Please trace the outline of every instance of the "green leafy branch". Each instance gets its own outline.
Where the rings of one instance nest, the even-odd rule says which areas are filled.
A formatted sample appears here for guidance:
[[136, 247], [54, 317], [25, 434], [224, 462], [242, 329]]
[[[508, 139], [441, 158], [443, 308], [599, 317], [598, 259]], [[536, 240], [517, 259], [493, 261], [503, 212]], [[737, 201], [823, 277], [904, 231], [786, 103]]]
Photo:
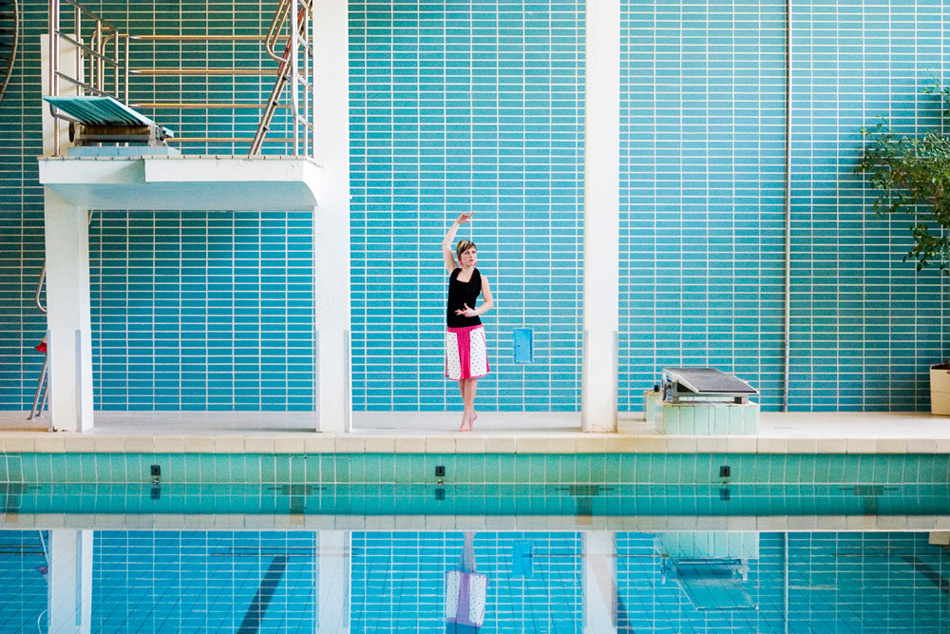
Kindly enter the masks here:
[[[950, 156], [950, 140], [934, 129], [919, 137], [899, 135], [892, 131], [888, 121], [883, 118], [873, 129], [862, 128], [861, 132], [867, 141], [862, 159], [855, 171], [869, 174], [871, 187], [879, 193], [872, 206], [879, 216], [901, 213], [912, 215], [911, 228], [914, 244], [903, 259], [914, 258], [918, 272], [936, 261], [943, 270], [950, 261]], [[925, 89], [926, 93], [941, 95], [945, 106], [943, 112], [944, 119], [950, 118], [950, 87], [943, 87], [936, 79], [934, 85]]]

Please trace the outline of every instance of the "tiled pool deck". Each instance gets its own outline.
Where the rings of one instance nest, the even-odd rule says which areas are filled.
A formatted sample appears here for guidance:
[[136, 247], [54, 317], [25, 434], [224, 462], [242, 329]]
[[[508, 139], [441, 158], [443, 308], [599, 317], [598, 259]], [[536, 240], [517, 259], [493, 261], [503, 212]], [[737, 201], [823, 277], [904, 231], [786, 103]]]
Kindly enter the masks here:
[[0, 411], [0, 452], [217, 453], [685, 453], [901, 454], [950, 453], [950, 418], [917, 413], [854, 412], [842, 413], [762, 413], [758, 436], [665, 436], [656, 432], [653, 425], [633, 416], [622, 416], [618, 434], [580, 433], [578, 414], [559, 412], [482, 412], [472, 434], [457, 433], [459, 412], [354, 412], [352, 434], [313, 433], [310, 413], [234, 412], [97, 412], [95, 429], [87, 433], [47, 432], [48, 417], [27, 422], [25, 412]]

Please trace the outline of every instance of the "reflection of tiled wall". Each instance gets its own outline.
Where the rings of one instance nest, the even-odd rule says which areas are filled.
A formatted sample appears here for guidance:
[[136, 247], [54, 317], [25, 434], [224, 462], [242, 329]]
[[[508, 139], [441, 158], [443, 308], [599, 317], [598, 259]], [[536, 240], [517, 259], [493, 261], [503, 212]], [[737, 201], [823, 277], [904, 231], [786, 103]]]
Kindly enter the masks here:
[[[756, 611], [695, 610], [681, 584], [671, 577], [663, 582], [661, 559], [654, 534], [620, 533], [617, 537], [618, 562], [617, 573], [619, 603], [618, 624], [637, 632], [668, 633], [689, 631], [699, 634], [785, 632], [785, 595], [788, 591], [788, 631], [830, 633], [848, 631], [881, 634], [898, 631], [919, 634], [942, 631], [950, 624], [950, 602], [943, 586], [949, 568], [940, 548], [928, 545], [927, 533], [761, 533], [758, 559], [749, 561], [749, 576], [742, 586], [757, 607]], [[711, 599], [730, 600], [724, 591], [713, 587]], [[788, 538], [788, 590], [785, 575], [785, 543]]]
[[131, 631], [216, 632], [222, 627], [227, 631], [315, 631], [317, 622], [316, 598], [317, 542], [314, 532], [250, 532], [98, 531], [95, 538], [93, 561], [92, 631], [121, 633]]
[[0, 631], [9, 632], [26, 632], [35, 629], [37, 620], [48, 608], [48, 587], [41, 568], [47, 565], [41, 538], [48, 541], [48, 533], [39, 531], [0, 530]]
[[[653, 533], [620, 533], [616, 534], [617, 556], [618, 627], [654, 634], [678, 632], [752, 634], [784, 631], [786, 614], [790, 632], [843, 632], [927, 634], [946, 631], [950, 623], [950, 602], [945, 587], [950, 565], [942, 548], [928, 544], [928, 533], [760, 533], [757, 559], [750, 559], [748, 578], [741, 586], [758, 608], [753, 611], [696, 610], [673, 576], [663, 579], [662, 538]], [[94, 632], [159, 631], [215, 632], [222, 625], [235, 631], [245, 620], [262, 584], [270, 595], [259, 621], [260, 631], [314, 631], [317, 622], [316, 585], [318, 536], [313, 532], [96, 531], [94, 544], [92, 617]], [[444, 571], [457, 566], [462, 547], [461, 532], [352, 533], [350, 618], [353, 631], [444, 632]], [[488, 606], [484, 632], [580, 632], [582, 620], [580, 533], [478, 533], [474, 539], [477, 569], [489, 577]], [[0, 531], [0, 630], [27, 631], [47, 607], [47, 582], [38, 568], [46, 563], [38, 531]]]
[[[445, 272], [439, 244], [450, 223], [463, 211], [476, 211], [474, 226], [463, 228], [458, 237], [472, 237], [479, 246], [479, 268], [491, 281], [497, 308], [485, 317], [493, 373], [480, 382], [478, 398], [483, 407], [520, 410], [575, 409], [579, 406], [580, 272], [582, 182], [583, 48], [583, 3], [572, 0], [552, 0], [526, 5], [520, 2], [375, 3], [356, 1], [350, 3], [354, 395], [356, 409], [443, 409], [458, 402], [457, 386], [444, 379]], [[535, 334], [535, 364], [523, 367], [512, 364], [512, 329], [531, 328]]]
[[[581, 578], [580, 535], [575, 533], [504, 533], [484, 532], [476, 534], [474, 544], [477, 571], [488, 576], [486, 615], [481, 631], [486, 634], [506, 632], [581, 632]], [[463, 544], [462, 533], [353, 533], [351, 621], [353, 631], [422, 632], [445, 632], [445, 571], [458, 568]], [[532, 553], [530, 561], [522, 555]]]
[[945, 549], [929, 545], [927, 533], [793, 533], [789, 533], [789, 631], [839, 632], [854, 631], [869, 633], [905, 632], [915, 634], [945, 631], [950, 627], [950, 599], [945, 588], [950, 567]]

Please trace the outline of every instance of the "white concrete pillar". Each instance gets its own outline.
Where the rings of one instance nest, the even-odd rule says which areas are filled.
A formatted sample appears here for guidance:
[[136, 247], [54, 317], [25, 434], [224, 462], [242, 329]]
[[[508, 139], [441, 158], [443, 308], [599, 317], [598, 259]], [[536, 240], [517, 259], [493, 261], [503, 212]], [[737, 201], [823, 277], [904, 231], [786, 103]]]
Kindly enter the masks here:
[[48, 634], [89, 634], [91, 629], [92, 565], [94, 530], [82, 530], [55, 529], [50, 531], [49, 548], [50, 564], [48, 574]]
[[[88, 239], [88, 210], [70, 203], [49, 188], [45, 188], [45, 231], [47, 270], [46, 293], [48, 313], [47, 322], [50, 333], [48, 357], [50, 362], [48, 390], [53, 430], [61, 431], [83, 431], [93, 428], [93, 400]], [[61, 140], [66, 140], [67, 122], [54, 120], [46, 103], [41, 106], [44, 156], [54, 155], [54, 135], [58, 127]], [[59, 65], [75, 75], [79, 49], [61, 39], [59, 43]], [[49, 36], [41, 37], [42, 89], [44, 95], [50, 94], [49, 59]], [[65, 83], [58, 88], [58, 95], [73, 95], [77, 93], [76, 85]], [[61, 143], [60, 152], [66, 152]]]
[[350, 630], [349, 604], [350, 582], [350, 545], [351, 535], [350, 531], [328, 531], [318, 532], [318, 576], [317, 583], [319, 595], [318, 602], [317, 634], [348, 634]]
[[609, 531], [589, 531], [581, 534], [582, 560], [582, 600], [583, 630], [584, 634], [608, 634], [617, 633], [616, 545], [616, 534]]
[[46, 293], [48, 313], [47, 319], [50, 336], [48, 343], [50, 408], [53, 429], [57, 431], [86, 431], [93, 427], [93, 385], [91, 339], [89, 254], [88, 241], [88, 210], [69, 203], [54, 191], [45, 187], [45, 233], [47, 270]]
[[584, 216], [584, 305], [583, 316], [584, 338], [582, 369], [582, 430], [590, 432], [611, 432], [617, 429], [617, 381], [616, 340], [619, 327], [619, 245], [620, 71], [620, 0], [597, 0], [586, 5], [585, 187]]
[[349, 83], [348, 78], [348, 6], [346, 0], [314, 0], [314, 79], [315, 83], [314, 114], [316, 159], [323, 167], [318, 206], [314, 211], [314, 262], [316, 329], [318, 351], [317, 370], [317, 431], [330, 432], [349, 432], [351, 409], [350, 350], [349, 339], [351, 314], [350, 287]]

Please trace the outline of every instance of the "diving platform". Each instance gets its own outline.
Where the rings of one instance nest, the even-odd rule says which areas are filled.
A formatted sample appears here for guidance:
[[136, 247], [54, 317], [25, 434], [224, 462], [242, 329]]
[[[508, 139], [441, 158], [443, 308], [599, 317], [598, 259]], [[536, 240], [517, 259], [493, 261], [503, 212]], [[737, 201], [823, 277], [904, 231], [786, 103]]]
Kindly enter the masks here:
[[71, 204], [89, 209], [112, 210], [123, 209], [241, 211], [311, 211], [317, 206], [321, 168], [312, 158], [277, 156], [238, 157], [225, 156], [140, 155], [136, 156], [111, 156], [45, 157], [39, 159], [39, 182]]
[[[350, 263], [349, 122], [346, 2], [317, 3], [279, 0], [267, 36], [213, 35], [199, 44], [215, 54], [213, 68], [198, 68], [178, 58], [182, 44], [205, 36], [132, 31], [85, 9], [79, 1], [50, 0], [50, 32], [41, 38], [43, 154], [38, 158], [40, 183], [44, 186], [46, 262], [36, 290], [36, 307], [48, 317], [44, 344], [48, 363], [38, 384], [31, 420], [42, 414], [48, 396], [51, 432], [92, 432], [95, 426], [89, 247], [89, 221], [96, 210], [141, 210], [174, 213], [193, 211], [244, 212], [308, 212], [312, 218], [313, 285], [314, 411], [296, 415], [299, 429], [342, 434], [350, 431]], [[252, 56], [227, 61], [235, 42], [259, 42]], [[161, 82], [143, 59], [167, 59]], [[235, 94], [220, 90], [222, 78], [250, 77], [249, 71], [259, 79], [234, 80]], [[261, 114], [256, 126], [245, 125], [240, 114], [259, 107]], [[210, 125], [209, 121], [234, 121], [225, 128]], [[197, 88], [177, 91], [166, 88], [179, 84]], [[40, 300], [45, 283], [46, 307]]]
[[[58, 431], [87, 431], [93, 429], [93, 377], [92, 368], [90, 274], [88, 232], [89, 219], [95, 210], [204, 211], [309, 211], [313, 218], [314, 282], [321, 291], [315, 295], [314, 334], [319, 352], [315, 369], [319, 379], [315, 416], [307, 416], [316, 431], [345, 431], [349, 424], [349, 276], [340, 272], [349, 270], [349, 209], [321, 200], [321, 168], [312, 157], [262, 156], [188, 156], [114, 151], [114, 155], [39, 157], [39, 179], [45, 190], [47, 332], [51, 429]], [[133, 150], [128, 146], [111, 150]]]

